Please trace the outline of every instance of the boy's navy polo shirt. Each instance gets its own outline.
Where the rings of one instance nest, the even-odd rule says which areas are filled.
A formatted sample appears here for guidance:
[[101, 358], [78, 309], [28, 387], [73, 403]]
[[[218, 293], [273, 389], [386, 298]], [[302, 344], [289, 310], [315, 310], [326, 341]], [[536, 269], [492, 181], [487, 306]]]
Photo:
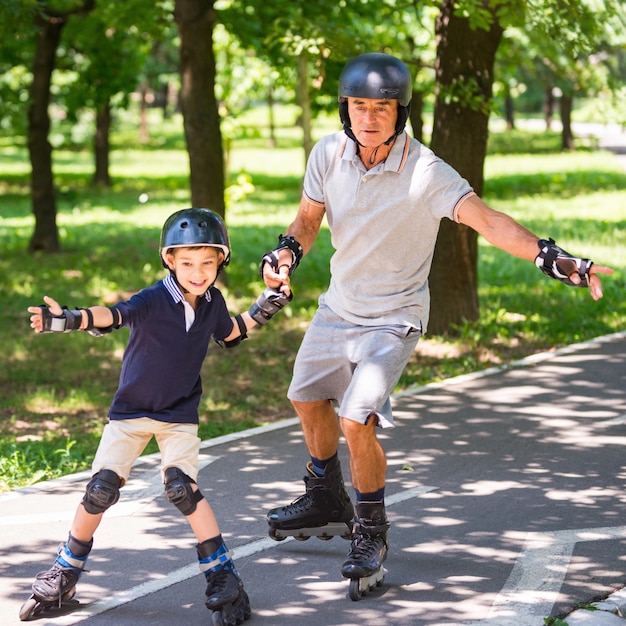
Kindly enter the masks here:
[[193, 323], [187, 332], [182, 294], [172, 275], [144, 289], [126, 301], [115, 305], [122, 317], [122, 326], [130, 327], [130, 335], [124, 355], [118, 388], [109, 411], [109, 419], [114, 420], [147, 417], [170, 423], [198, 423], [198, 407], [202, 391], [200, 372], [211, 338], [222, 340], [232, 332], [233, 324], [224, 299], [219, 290], [213, 287], [199, 301]]

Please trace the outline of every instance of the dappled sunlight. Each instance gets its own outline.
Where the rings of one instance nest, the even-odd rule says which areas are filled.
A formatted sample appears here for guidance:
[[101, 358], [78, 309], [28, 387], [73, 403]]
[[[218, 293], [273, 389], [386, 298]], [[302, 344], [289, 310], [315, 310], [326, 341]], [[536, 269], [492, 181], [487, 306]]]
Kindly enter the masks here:
[[593, 505], [598, 503], [601, 498], [614, 498], [623, 495], [623, 489], [615, 489], [596, 487], [591, 488], [579, 491], [547, 490], [544, 495], [547, 499], [554, 500], [560, 500], [572, 503], [586, 505]]
[[495, 546], [475, 545], [462, 542], [455, 542], [452, 538], [439, 541], [426, 542], [410, 547], [404, 548], [403, 551], [412, 554], [444, 555], [448, 551], [450, 555], [455, 554], [456, 560], [460, 559], [464, 555], [471, 555], [487, 561], [511, 563], [516, 559], [519, 553], [518, 549], [513, 550]]
[[427, 516], [420, 518], [421, 522], [429, 526], [449, 526], [458, 525], [466, 523], [464, 520], [441, 516]]
[[459, 487], [466, 491], [473, 492], [469, 495], [478, 496], [492, 495], [498, 492], [513, 489], [522, 489], [526, 488], [526, 485], [513, 481], [485, 481], [487, 480], [469, 484], [463, 484]]

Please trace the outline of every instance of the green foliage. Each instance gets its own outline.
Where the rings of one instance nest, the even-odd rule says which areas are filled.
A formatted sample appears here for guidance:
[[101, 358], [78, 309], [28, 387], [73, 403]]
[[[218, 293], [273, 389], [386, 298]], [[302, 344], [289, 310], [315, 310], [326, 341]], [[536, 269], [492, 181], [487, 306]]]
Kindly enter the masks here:
[[14, 443], [6, 441], [0, 441], [0, 492], [7, 492], [17, 485], [27, 486], [55, 476], [70, 474], [83, 469], [93, 460], [83, 452], [77, 454], [73, 449], [77, 441], [65, 438], [65, 442], [54, 440], [49, 442], [29, 441]]

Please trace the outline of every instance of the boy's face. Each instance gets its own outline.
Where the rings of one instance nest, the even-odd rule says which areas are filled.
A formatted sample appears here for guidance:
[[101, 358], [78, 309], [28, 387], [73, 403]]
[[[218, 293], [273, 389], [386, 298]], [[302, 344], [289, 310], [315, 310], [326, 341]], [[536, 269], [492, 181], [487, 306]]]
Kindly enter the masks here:
[[202, 296], [215, 281], [219, 266], [224, 257], [223, 253], [216, 248], [207, 246], [201, 247], [175, 248], [164, 256], [169, 267], [174, 273], [180, 285], [192, 295]]

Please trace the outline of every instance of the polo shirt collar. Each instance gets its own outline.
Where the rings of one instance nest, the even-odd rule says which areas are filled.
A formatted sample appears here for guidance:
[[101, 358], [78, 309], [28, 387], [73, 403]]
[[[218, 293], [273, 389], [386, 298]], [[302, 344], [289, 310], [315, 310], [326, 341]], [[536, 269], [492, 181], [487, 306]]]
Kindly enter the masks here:
[[[409, 150], [410, 139], [406, 131], [402, 131], [395, 141], [387, 158], [383, 164], [383, 170], [400, 173], [405, 165]], [[353, 161], [357, 156], [357, 146], [356, 142], [344, 135], [345, 139], [340, 148], [339, 157], [349, 161]]]
[[[184, 296], [173, 274], [170, 273], [163, 279], [163, 283], [166, 288], [170, 294], [174, 302], [177, 303], [181, 302], [185, 300]], [[207, 302], [211, 302], [210, 290], [207, 290], [204, 295]]]

